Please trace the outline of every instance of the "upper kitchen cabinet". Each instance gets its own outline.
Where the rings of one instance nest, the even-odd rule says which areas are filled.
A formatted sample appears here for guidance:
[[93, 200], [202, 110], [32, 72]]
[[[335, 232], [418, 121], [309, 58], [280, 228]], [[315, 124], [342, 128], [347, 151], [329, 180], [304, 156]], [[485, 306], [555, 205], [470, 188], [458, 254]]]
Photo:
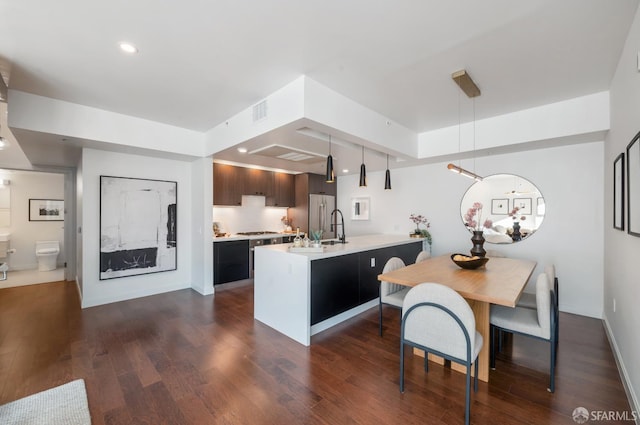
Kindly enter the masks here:
[[295, 205], [294, 175], [286, 173], [276, 172], [273, 175], [273, 196], [267, 197], [266, 202], [266, 206], [285, 207], [290, 207]]
[[306, 174], [308, 177], [308, 182], [309, 194], [322, 194], [336, 196], [337, 192], [337, 183], [327, 183], [324, 175], [314, 174], [308, 173], [310, 174]]
[[258, 169], [238, 167], [244, 171], [245, 178], [244, 189], [244, 195], [271, 196], [274, 191], [274, 172]]
[[214, 205], [239, 206], [242, 200], [242, 195], [250, 195], [265, 196], [265, 206], [286, 207], [294, 206], [294, 176], [291, 174], [213, 163], [213, 183], [214, 191], [213, 195]]
[[218, 205], [237, 206], [241, 205], [242, 197], [244, 190], [244, 168], [229, 165], [213, 163], [213, 197], [214, 205]]

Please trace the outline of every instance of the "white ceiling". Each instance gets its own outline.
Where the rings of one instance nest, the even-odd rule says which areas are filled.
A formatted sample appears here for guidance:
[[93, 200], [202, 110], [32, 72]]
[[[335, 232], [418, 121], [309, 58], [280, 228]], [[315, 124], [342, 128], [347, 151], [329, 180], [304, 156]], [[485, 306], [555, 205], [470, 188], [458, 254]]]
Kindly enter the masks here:
[[[423, 132], [458, 123], [458, 89], [449, 76], [455, 71], [466, 68], [483, 93], [476, 101], [476, 120], [608, 89], [639, 0], [530, 0], [522, 3], [511, 0], [459, 0], [455, 1], [411, 0], [378, 1], [364, 0], [310, 0], [196, 1], [119, 0], [101, 1], [70, 0], [0, 0], [0, 66], [4, 75], [9, 67], [9, 88], [205, 132], [272, 93], [303, 74], [414, 131]], [[140, 48], [136, 56], [121, 54], [117, 44], [125, 39]]]

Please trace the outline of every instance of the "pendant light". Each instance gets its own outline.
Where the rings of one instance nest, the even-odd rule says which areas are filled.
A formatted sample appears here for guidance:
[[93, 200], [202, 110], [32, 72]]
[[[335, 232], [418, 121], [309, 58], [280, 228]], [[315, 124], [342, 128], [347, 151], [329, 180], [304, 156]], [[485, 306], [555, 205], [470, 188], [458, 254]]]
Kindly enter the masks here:
[[[475, 168], [475, 98], [481, 94], [480, 90], [465, 69], [452, 73], [452, 78], [460, 88], [468, 97], [473, 99], [473, 132], [474, 170]], [[477, 181], [481, 181], [484, 179], [475, 173], [462, 168], [451, 163], [447, 164], [448, 169], [463, 176], [471, 178]], [[459, 129], [458, 136], [459, 152], [460, 154], [460, 129], [461, 125], [460, 116], [460, 96], [458, 93], [458, 107]]]
[[387, 153], [386, 157], [387, 167], [385, 175], [385, 182], [384, 189], [387, 190], [391, 190], [391, 182], [389, 166], [389, 156]]
[[329, 154], [327, 158], [326, 169], [326, 182], [329, 183], [333, 183], [335, 180], [335, 176], [333, 164], [333, 159], [331, 153], [331, 137], [329, 134]]
[[366, 179], [366, 167], [364, 161], [364, 145], [362, 148], [362, 163], [360, 169], [359, 187], [365, 187], [367, 186]]

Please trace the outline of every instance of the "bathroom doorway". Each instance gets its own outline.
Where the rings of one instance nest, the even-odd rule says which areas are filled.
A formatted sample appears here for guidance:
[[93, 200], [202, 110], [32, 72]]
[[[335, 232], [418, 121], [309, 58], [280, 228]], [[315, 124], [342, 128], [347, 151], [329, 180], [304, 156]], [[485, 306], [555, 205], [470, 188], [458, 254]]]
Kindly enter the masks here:
[[[67, 213], [72, 211], [74, 200], [69, 201], [69, 193], [73, 194], [71, 172], [64, 171], [60, 172], [0, 169], [0, 181], [4, 184], [0, 188], [0, 199], [10, 201], [2, 203], [0, 210], [0, 239], [8, 239], [6, 253], [0, 245], [0, 263], [5, 263], [8, 267], [5, 280], [0, 281], [0, 288], [54, 282], [69, 279], [66, 269], [69, 264], [68, 258], [70, 254], [66, 241], [70, 238], [69, 231], [74, 227], [68, 228], [73, 215]], [[47, 240], [49, 251], [45, 263], [42, 249], [36, 254], [36, 244]]]

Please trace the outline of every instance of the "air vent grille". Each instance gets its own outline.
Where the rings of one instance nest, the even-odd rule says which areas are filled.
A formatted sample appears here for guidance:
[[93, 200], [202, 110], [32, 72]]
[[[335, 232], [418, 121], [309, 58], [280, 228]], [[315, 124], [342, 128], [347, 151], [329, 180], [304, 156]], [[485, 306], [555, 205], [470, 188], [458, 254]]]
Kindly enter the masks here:
[[267, 100], [265, 100], [253, 106], [253, 122], [256, 122], [265, 119], [267, 116]]
[[318, 153], [291, 148], [291, 147], [274, 144], [263, 147], [250, 152], [248, 153], [253, 154], [301, 163], [308, 164], [324, 163], [326, 156]]
[[276, 157], [283, 159], [294, 161], [303, 161], [314, 158], [312, 155], [305, 154], [303, 153], [292, 152], [281, 155], [279, 155]]

